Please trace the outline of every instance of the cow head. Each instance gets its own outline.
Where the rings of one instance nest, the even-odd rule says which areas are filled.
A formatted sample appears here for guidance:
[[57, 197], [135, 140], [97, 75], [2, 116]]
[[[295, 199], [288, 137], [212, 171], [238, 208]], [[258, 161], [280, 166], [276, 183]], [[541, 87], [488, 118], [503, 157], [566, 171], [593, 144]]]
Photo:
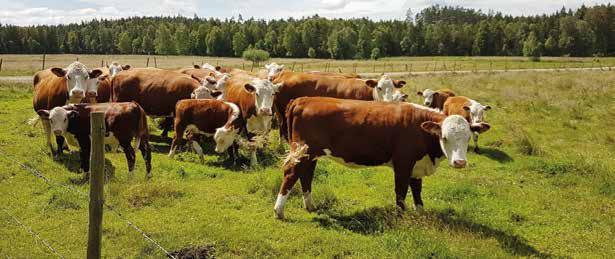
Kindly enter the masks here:
[[231, 75], [228, 73], [223, 73], [217, 81], [215, 88], [215, 89], [219, 91], [223, 91], [225, 90], [227, 81], [231, 78]]
[[378, 101], [382, 101], [389, 102], [395, 101], [395, 88], [399, 88], [403, 87], [406, 83], [405, 81], [397, 80], [393, 80], [387, 75], [382, 75], [380, 79], [377, 81], [370, 79], [365, 81], [366, 85], [373, 88], [373, 96], [374, 100]]
[[55, 107], [50, 110], [41, 110], [37, 111], [37, 113], [41, 119], [49, 120], [50, 124], [51, 130], [56, 136], [60, 136], [66, 133], [68, 129], [69, 123], [70, 120], [75, 119], [78, 115], [77, 111], [68, 110], [63, 107]]
[[109, 66], [108, 64], [109, 73], [111, 77], [115, 76], [118, 73], [124, 70], [128, 70], [132, 67], [131, 66], [127, 64], [122, 66], [119, 62], [115, 61], [113, 61]]
[[428, 107], [432, 107], [433, 102], [435, 95], [439, 94], [437, 92], [430, 89], [426, 89], [423, 91], [418, 91], [416, 95], [424, 97], [424, 105]]
[[96, 69], [89, 71], [87, 67], [83, 64], [77, 61], [70, 64], [66, 69], [54, 67], [50, 71], [57, 76], [65, 78], [67, 83], [67, 89], [69, 96], [70, 102], [80, 102], [86, 95], [95, 97], [97, 94], [96, 89], [88, 89], [89, 84], [87, 80], [95, 79], [103, 73], [100, 69]]
[[472, 131], [473, 132], [483, 132], [489, 129], [490, 125], [486, 123], [479, 123], [470, 125], [461, 115], [452, 115], [447, 117], [441, 122], [439, 123], [431, 121], [423, 122], [420, 127], [427, 132], [438, 137], [441, 149], [448, 161], [449, 165], [458, 168], [462, 168], [466, 166], [467, 162], [466, 154]]
[[280, 65], [274, 62], [275, 63], [272, 63], [265, 65], [265, 67], [267, 71], [267, 79], [271, 81], [274, 77], [284, 69], [284, 65]]
[[270, 82], [272, 81], [261, 79], [254, 79], [252, 82], [244, 85], [245, 90], [249, 93], [254, 96], [255, 100], [256, 116], [272, 116], [273, 96], [278, 90], [282, 83], [274, 84]]
[[212, 93], [216, 87], [217, 82], [213, 76], [208, 76], [203, 79], [197, 77], [193, 75], [191, 75], [192, 78], [198, 82], [199, 82], [200, 86], [195, 89], [191, 95], [192, 100], [193, 99], [208, 99], [213, 98]]
[[465, 105], [463, 108], [465, 111], [470, 113], [471, 123], [476, 124], [484, 121], [484, 112], [491, 109], [490, 105], [485, 106], [473, 100], [471, 100], [469, 105]]
[[406, 102], [408, 97], [408, 95], [404, 93], [399, 90], [396, 90], [393, 95], [393, 102]]
[[217, 128], [215, 133], [214, 136], [214, 140], [216, 144], [215, 148], [215, 152], [220, 153], [221, 153], [228, 149], [234, 142], [238, 135], [239, 130], [231, 126], [228, 127], [226, 126], [218, 128]]

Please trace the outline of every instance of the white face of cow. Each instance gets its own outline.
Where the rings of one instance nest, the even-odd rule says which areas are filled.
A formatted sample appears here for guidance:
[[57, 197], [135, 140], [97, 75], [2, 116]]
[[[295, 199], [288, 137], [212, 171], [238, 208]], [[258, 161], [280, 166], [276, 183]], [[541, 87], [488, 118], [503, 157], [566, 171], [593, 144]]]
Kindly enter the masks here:
[[66, 133], [68, 128], [69, 123], [69, 119], [78, 114], [74, 111], [68, 111], [62, 107], [55, 107], [51, 110], [41, 110], [37, 112], [42, 119], [46, 119], [50, 121], [51, 130], [56, 136], [60, 136]]
[[279, 65], [276, 63], [270, 63], [272, 64], [265, 65], [266, 71], [267, 69], [267, 74], [268, 80], [273, 80], [273, 78], [279, 73], [283, 71], [284, 65]]
[[216, 143], [215, 152], [220, 153], [221, 153], [228, 149], [234, 142], [238, 135], [238, 130], [231, 127], [229, 128], [225, 127], [221, 127], [216, 129], [216, 131], [214, 135], [214, 140]]
[[254, 79], [251, 83], [244, 86], [246, 91], [254, 95], [256, 108], [257, 116], [272, 116], [273, 96], [278, 90], [282, 83], [274, 84], [270, 82], [272, 81], [261, 79]]
[[227, 73], [224, 73], [218, 80], [215, 87], [215, 90], [222, 91], [224, 91], [226, 86], [228, 79], [230, 79], [231, 75]]
[[440, 123], [429, 121], [421, 124], [422, 129], [431, 134], [438, 136], [441, 148], [447, 158], [449, 165], [458, 168], [463, 168], [467, 163], [466, 155], [468, 146], [472, 133], [472, 131], [483, 132], [490, 128], [489, 124], [483, 123], [470, 125], [461, 115], [450, 115]]
[[424, 98], [424, 105], [430, 107], [433, 102], [433, 98], [435, 93], [436, 92], [430, 89], [425, 89], [427, 90], [417, 92], [417, 95], [425, 97]]
[[396, 89], [393, 95], [393, 102], [406, 102], [408, 97], [408, 95]]
[[378, 101], [391, 102], [396, 101], [396, 98], [400, 98], [403, 96], [400, 94], [396, 97], [396, 88], [399, 88], [405, 85], [405, 81], [398, 81], [396, 87], [396, 82], [387, 75], [383, 75], [376, 83], [375, 80], [367, 80], [366, 83], [368, 86], [373, 87], [373, 96], [374, 100]]
[[470, 114], [472, 124], [474, 124], [479, 123], [484, 121], [484, 112], [491, 109], [491, 107], [487, 105], [488, 106], [485, 106], [473, 100], [471, 100], [469, 106], [464, 106], [464, 110], [465, 110], [471, 113]]
[[116, 75], [121, 71], [130, 69], [132, 67], [129, 65], [125, 65], [123, 66], [119, 64], [120, 63], [114, 61], [111, 65], [108, 66], [109, 71], [109, 75], [112, 77]]
[[[66, 78], [67, 88], [69, 95], [70, 102], [78, 102], [82, 99], [87, 95], [92, 96], [96, 96], [97, 85], [97, 81], [90, 81], [90, 79], [95, 79], [102, 74], [102, 71], [98, 69], [95, 69], [89, 72], [86, 66], [79, 62], [74, 62], [65, 69], [59, 68], [52, 68], [51, 71], [57, 76]], [[92, 85], [96, 85], [93, 88]]]

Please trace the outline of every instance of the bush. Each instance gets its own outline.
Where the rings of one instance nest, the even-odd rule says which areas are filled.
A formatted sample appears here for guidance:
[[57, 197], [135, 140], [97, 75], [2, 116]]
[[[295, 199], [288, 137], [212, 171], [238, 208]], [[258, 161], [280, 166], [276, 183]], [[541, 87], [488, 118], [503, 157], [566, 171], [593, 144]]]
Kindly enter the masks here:
[[248, 49], [243, 52], [242, 56], [245, 60], [253, 62], [253, 66], [258, 66], [260, 62], [266, 61], [270, 59], [270, 55], [267, 51], [259, 49]]
[[371, 52], [371, 59], [376, 60], [380, 58], [380, 49], [378, 48], [373, 48]]
[[307, 54], [309, 58], [316, 58], [316, 52], [314, 48], [310, 47], [308, 50], [308, 53]]

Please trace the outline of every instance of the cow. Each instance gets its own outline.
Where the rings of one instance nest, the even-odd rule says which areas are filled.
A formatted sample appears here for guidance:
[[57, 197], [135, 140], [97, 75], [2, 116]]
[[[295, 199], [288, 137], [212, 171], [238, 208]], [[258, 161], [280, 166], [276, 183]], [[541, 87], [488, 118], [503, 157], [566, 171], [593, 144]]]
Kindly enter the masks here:
[[113, 61], [110, 65], [106, 66], [109, 71], [109, 76], [113, 77], [122, 71], [131, 69], [132, 68], [130, 65], [126, 64], [122, 65], [118, 62], [117, 61]]
[[363, 78], [359, 75], [354, 73], [346, 73], [338, 72], [340, 73], [330, 72], [314, 71], [310, 71], [305, 73], [320, 75], [327, 76], [337, 76], [347, 78], [358, 78], [356, 79]]
[[[176, 104], [179, 100], [186, 99], [190, 99], [196, 89], [202, 86], [206, 89], [212, 87], [205, 85], [212, 83], [208, 80], [203, 80], [197, 77], [184, 74], [178, 72], [153, 68], [136, 68], [117, 74], [112, 80], [112, 100], [115, 102], [121, 102], [136, 101], [145, 111], [149, 116], [158, 117], [166, 117], [165, 124], [163, 127], [162, 137], [167, 137], [168, 131], [172, 124], [172, 119]], [[207, 91], [202, 97], [211, 98], [211, 94]]]
[[[149, 138], [146, 115], [142, 108], [136, 102], [127, 102], [125, 103], [81, 104], [73, 104], [55, 107], [50, 110], [42, 109], [37, 112], [40, 117], [50, 121], [51, 129], [56, 136], [71, 134], [77, 139], [80, 149], [80, 159], [81, 169], [87, 177], [90, 167], [89, 163], [91, 146], [90, 139], [90, 117], [92, 112], [104, 112], [105, 127], [107, 136], [105, 138], [105, 143], [118, 142], [125, 154], [128, 164], [129, 176], [133, 175], [135, 160], [135, 149], [139, 149], [145, 161], [147, 177], [151, 179], [151, 150], [149, 144]], [[136, 137], [136, 146], [134, 150], [130, 142]]]
[[284, 68], [284, 65], [278, 65], [277, 63], [273, 62], [274, 63], [267, 64], [265, 65], [266, 73], [266, 78], [271, 81], [273, 81], [275, 77], [279, 74], [283, 72]]
[[[103, 73], [98, 69], [89, 70], [86, 66], [79, 62], [74, 62], [66, 68], [60, 68], [56, 67], [36, 72], [33, 78], [34, 91], [33, 96], [33, 108], [35, 112], [44, 109], [48, 110], [71, 103], [92, 102], [96, 102], [98, 77]], [[56, 153], [51, 142], [52, 134], [48, 120], [42, 120], [42, 124], [45, 132], [47, 143], [51, 151], [51, 155], [58, 158], [61, 153], [62, 146], [57, 146], [60, 152]], [[64, 143], [64, 138], [60, 136], [56, 136], [56, 144]], [[34, 125], [41, 118], [37, 116], [28, 122]]]
[[[188, 141], [192, 147], [200, 157], [201, 162], [204, 162], [203, 152], [198, 142], [191, 138], [196, 134], [208, 136], [213, 136], [216, 143], [215, 151], [219, 153], [223, 152], [233, 145], [240, 132], [244, 126], [239, 107], [233, 103], [217, 100], [208, 99], [206, 100], [198, 99], [196, 100], [182, 100], [177, 103], [176, 107], [174, 123], [175, 132], [169, 153], [169, 157], [173, 157], [185, 133], [189, 131]], [[230, 153], [234, 157], [236, 152]], [[237, 151], [234, 147], [231, 151]]]
[[489, 125], [485, 123], [471, 125], [462, 117], [458, 115], [447, 116], [433, 109], [409, 103], [398, 104], [381, 102], [342, 99], [323, 97], [301, 97], [290, 103], [287, 112], [290, 152], [284, 163], [284, 178], [273, 210], [277, 218], [284, 218], [284, 206], [290, 191], [297, 180], [301, 181], [305, 208], [309, 211], [315, 211], [311, 195], [312, 190], [311, 185], [318, 158], [325, 156], [348, 165], [365, 166], [376, 166], [386, 164], [394, 169], [396, 204], [401, 210], [406, 210], [405, 200], [409, 184], [412, 191], [415, 208], [420, 211], [424, 206], [421, 198], [422, 178], [434, 174], [440, 160], [446, 160], [449, 165], [455, 168], [463, 168], [467, 165], [466, 152], [471, 132], [489, 130]]
[[340, 98], [344, 99], [373, 100], [389, 102], [395, 101], [395, 98], [402, 100], [403, 94], [397, 94], [400, 96], [394, 97], [397, 89], [403, 87], [406, 83], [405, 81], [392, 79], [387, 75], [382, 75], [379, 80], [369, 79], [362, 79], [325, 76], [315, 74], [284, 71], [275, 75], [273, 83], [284, 83], [275, 97], [274, 105], [278, 121], [280, 125], [280, 134], [282, 138], [287, 139], [286, 132], [286, 121], [284, 113], [289, 102], [296, 98], [306, 96], [318, 96]]
[[[468, 122], [472, 124], [476, 124], [484, 122], [484, 112], [490, 110], [492, 106], [486, 105], [486, 106], [476, 101], [464, 96], [455, 96], [447, 99], [443, 106], [443, 113], [447, 115], [451, 115], [455, 114], [463, 116]], [[480, 151], [478, 146], [478, 142], [479, 132], [473, 132], [474, 152], [479, 153]]]
[[[237, 77], [233, 76], [228, 80], [223, 94], [224, 100], [235, 104], [240, 108], [242, 118], [246, 125], [247, 134], [263, 135], [269, 132], [273, 115], [272, 107], [273, 103], [273, 97], [282, 84], [273, 84], [268, 80], [252, 77]], [[255, 167], [257, 163], [256, 150], [252, 150], [251, 157], [251, 165]], [[252, 139], [249, 135], [247, 139]]]
[[418, 91], [416, 95], [424, 97], [424, 105], [428, 107], [437, 109], [442, 110], [443, 108], [444, 103], [447, 99], [447, 98], [455, 96], [454, 92], [448, 89], [443, 89], [435, 91], [434, 91], [430, 89], [426, 89], [423, 91]]

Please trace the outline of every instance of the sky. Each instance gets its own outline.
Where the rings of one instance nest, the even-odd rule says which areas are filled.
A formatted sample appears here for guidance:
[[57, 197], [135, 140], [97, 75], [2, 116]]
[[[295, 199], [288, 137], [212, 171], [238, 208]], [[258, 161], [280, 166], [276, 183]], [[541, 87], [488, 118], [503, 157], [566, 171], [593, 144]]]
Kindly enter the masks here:
[[454, 1], [446, 0], [295, 0], [280, 1], [274, 0], [133, 0], [0, 0], [0, 23], [20, 25], [61, 24], [80, 22], [100, 18], [116, 19], [121, 17], [140, 16], [180, 15], [188, 17], [192, 16], [223, 18], [238, 17], [239, 13], [246, 19], [250, 17], [267, 19], [292, 17], [299, 18], [316, 14], [330, 18], [360, 18], [365, 17], [376, 20], [404, 19], [406, 11], [409, 7], [414, 14], [426, 7], [434, 4], [460, 6], [486, 11], [491, 10], [513, 15], [531, 15], [556, 12], [563, 6], [574, 9], [584, 4], [588, 6], [599, 4], [606, 4], [610, 0], [458, 0]]

